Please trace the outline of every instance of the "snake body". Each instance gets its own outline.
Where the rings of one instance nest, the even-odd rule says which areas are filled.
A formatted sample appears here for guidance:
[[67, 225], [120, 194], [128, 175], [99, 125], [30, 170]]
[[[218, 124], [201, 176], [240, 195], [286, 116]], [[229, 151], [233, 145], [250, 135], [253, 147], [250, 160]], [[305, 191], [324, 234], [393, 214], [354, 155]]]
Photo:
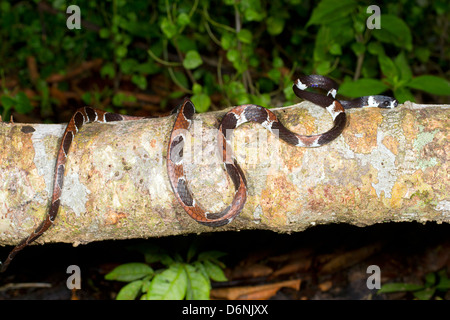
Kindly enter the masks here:
[[[397, 101], [391, 97], [383, 96], [367, 96], [348, 101], [336, 99], [338, 85], [332, 80], [326, 77], [317, 75], [300, 76], [295, 82], [293, 86], [294, 93], [300, 98], [308, 100], [325, 109], [329, 112], [333, 120], [333, 127], [322, 134], [308, 135], [299, 135], [286, 128], [270, 110], [258, 105], [250, 104], [235, 107], [225, 114], [218, 129], [218, 144], [226, 172], [230, 176], [235, 188], [234, 196], [230, 205], [220, 212], [212, 213], [205, 210], [195, 199], [189, 188], [187, 179], [184, 172], [183, 163], [184, 145], [186, 138], [185, 134], [189, 129], [194, 118], [195, 108], [192, 102], [188, 98], [178, 107], [173, 128], [169, 140], [167, 156], [167, 171], [170, 183], [176, 198], [185, 211], [198, 223], [212, 227], [219, 227], [227, 224], [237, 217], [244, 207], [247, 196], [247, 183], [244, 173], [231, 151], [230, 142], [232, 130], [247, 122], [257, 122], [290, 145], [301, 147], [320, 147], [336, 139], [343, 132], [347, 121], [345, 109], [368, 107], [393, 108], [397, 106]], [[77, 110], [67, 125], [59, 147], [55, 171], [52, 199], [49, 211], [44, 220], [29, 236], [21, 241], [11, 252], [3, 264], [1, 271], [4, 272], [17, 253], [41, 236], [54, 222], [60, 206], [60, 198], [63, 185], [65, 165], [71, 144], [75, 136], [84, 124], [92, 122], [105, 122], [135, 120], [144, 118], [110, 113], [88, 107], [84, 107]], [[309, 88], [319, 88], [326, 91], [327, 95], [306, 91]]]

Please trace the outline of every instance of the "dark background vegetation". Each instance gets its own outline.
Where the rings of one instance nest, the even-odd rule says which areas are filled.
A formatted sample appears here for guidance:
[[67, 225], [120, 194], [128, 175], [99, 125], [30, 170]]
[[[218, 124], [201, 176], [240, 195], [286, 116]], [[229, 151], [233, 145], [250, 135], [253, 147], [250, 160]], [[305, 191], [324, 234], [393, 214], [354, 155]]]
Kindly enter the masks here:
[[[3, 121], [30, 122], [56, 123], [67, 122], [76, 108], [85, 105], [131, 115], [160, 116], [169, 112], [186, 96], [190, 96], [199, 112], [219, 109], [233, 105], [253, 103], [269, 107], [278, 107], [298, 102], [291, 89], [295, 76], [301, 74], [321, 74], [333, 78], [341, 85], [339, 93], [348, 98], [372, 94], [393, 95], [401, 102], [409, 100], [418, 103], [442, 104], [449, 103], [449, 2], [444, 0], [428, 1], [357, 1], [254, 0], [126, 1], [36, 1], [0, 1], [0, 111]], [[386, 232], [391, 236], [388, 248], [399, 253], [418, 254], [417, 260], [398, 264], [384, 280], [423, 282], [426, 275], [449, 267], [447, 259], [431, 266], [409, 269], [408, 263], [420, 263], [421, 254], [430, 254], [440, 245], [446, 247], [448, 227], [412, 225], [405, 227], [389, 225], [361, 229], [341, 226], [318, 227], [299, 235], [290, 236], [261, 233], [256, 236], [270, 238], [271, 252], [293, 250], [291, 258], [304, 261], [293, 253], [310, 245], [316, 258], [325, 252], [337, 255], [383, 240]], [[18, 257], [2, 284], [21, 281], [49, 281], [58, 273], [62, 291], [50, 296], [32, 294], [46, 289], [34, 289], [18, 291], [0, 291], [2, 298], [21, 297], [64, 299], [68, 297], [58, 260], [66, 254], [78, 256], [84, 264], [91, 260], [88, 288], [94, 288], [84, 299], [113, 297], [118, 287], [103, 289], [102, 266], [121, 260], [102, 253], [102, 261], [96, 258], [97, 252], [109, 252], [117, 243], [107, 242], [74, 249], [64, 245], [28, 248], [22, 255], [34, 255], [33, 265], [50, 271], [38, 276], [24, 258]], [[282, 279], [300, 277], [304, 279], [300, 292], [288, 291], [282, 298], [300, 299], [325, 298], [369, 298], [365, 290], [352, 288], [348, 263], [321, 278], [315, 274], [320, 270], [321, 262], [309, 257], [311, 263], [307, 269], [283, 275]], [[230, 268], [241, 263], [235, 249], [221, 244], [237, 240], [251, 244], [256, 233], [227, 234], [202, 236], [210, 243], [219, 243], [215, 249], [226, 251]], [[81, 29], [68, 29], [65, 22], [72, 16], [65, 11], [69, 5], [78, 5], [81, 10]], [[374, 4], [381, 8], [381, 29], [368, 29], [365, 22], [373, 13], [367, 13], [367, 7]], [[414, 249], [415, 234], [424, 235], [432, 244], [429, 253], [424, 241]], [[241, 248], [250, 257], [264, 248], [256, 243]], [[173, 250], [192, 236], [179, 239], [161, 240]], [[255, 276], [249, 283], [269, 283], [278, 280]], [[373, 256], [369, 254], [353, 263], [367, 265], [365, 259]], [[326, 290], [318, 285], [331, 280], [331, 287]], [[352, 241], [365, 235], [362, 243]], [[270, 263], [263, 254], [260, 261]], [[412, 298], [406, 294], [396, 298]], [[319, 249], [314, 244], [326, 246]]]

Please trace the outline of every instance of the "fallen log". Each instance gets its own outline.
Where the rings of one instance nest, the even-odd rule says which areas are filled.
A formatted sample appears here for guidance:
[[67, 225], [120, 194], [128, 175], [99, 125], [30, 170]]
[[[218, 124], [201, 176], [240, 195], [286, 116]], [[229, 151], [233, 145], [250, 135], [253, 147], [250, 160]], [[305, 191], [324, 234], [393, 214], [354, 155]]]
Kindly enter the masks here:
[[[234, 131], [233, 149], [247, 179], [249, 197], [241, 215], [228, 226], [213, 229], [198, 224], [188, 216], [177, 202], [169, 184], [166, 169], [167, 144], [174, 117], [170, 117], [111, 123], [85, 125], [75, 139], [69, 153], [60, 211], [54, 225], [37, 242], [67, 242], [76, 244], [109, 239], [146, 238], [182, 234], [229, 230], [263, 229], [278, 232], [297, 232], [319, 224], [342, 223], [363, 226], [386, 222], [419, 221], [450, 222], [449, 165], [450, 107], [445, 105], [418, 105], [408, 102], [391, 111], [376, 108], [348, 111], [349, 123], [343, 134], [330, 144], [317, 148], [299, 148], [286, 144], [258, 124], [245, 124]], [[14, 245], [34, 230], [48, 211], [57, 151], [65, 125], [9, 123], [0, 121], [0, 245]], [[190, 185], [196, 199], [212, 212], [221, 210], [231, 202], [234, 189], [216, 154], [216, 129], [225, 111], [197, 114], [191, 132], [191, 161], [185, 164]], [[281, 109], [272, 109], [289, 129], [302, 134], [320, 133], [331, 127], [331, 119], [325, 111], [307, 102]]]

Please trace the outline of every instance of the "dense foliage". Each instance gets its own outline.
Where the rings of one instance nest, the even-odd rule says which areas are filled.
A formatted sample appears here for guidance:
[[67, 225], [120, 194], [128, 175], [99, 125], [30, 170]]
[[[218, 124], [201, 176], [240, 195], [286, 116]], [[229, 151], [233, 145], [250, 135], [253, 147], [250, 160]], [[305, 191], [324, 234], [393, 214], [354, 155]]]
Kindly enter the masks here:
[[[372, 13], [368, 8], [372, 2], [360, 0], [322, 1], [294, 0], [271, 1], [267, 0], [191, 0], [127, 1], [123, 0], [93, 1], [81, 0], [68, 3], [62, 0], [34, 1], [0, 1], [0, 76], [1, 84], [0, 113], [4, 119], [9, 119], [10, 112], [33, 113], [43, 117], [53, 114], [63, 103], [56, 93], [70, 89], [71, 85], [68, 81], [50, 82], [49, 78], [57, 74], [67, 74], [73, 66], [100, 58], [102, 63], [97, 76], [83, 81], [88, 85], [77, 92], [82, 103], [108, 109], [111, 105], [119, 108], [127, 102], [137, 100], [133, 94], [125, 94], [119, 88], [126, 86], [129, 92], [155, 93], [154, 78], [163, 76], [162, 86], [166, 87], [158, 104], [164, 108], [169, 99], [190, 95], [199, 112], [207, 111], [210, 107], [254, 103], [269, 107], [291, 104], [297, 101], [291, 90], [292, 82], [296, 74], [322, 74], [333, 78], [341, 84], [340, 94], [349, 97], [382, 93], [393, 94], [401, 103], [407, 100], [419, 102], [447, 103], [450, 92], [449, 75], [449, 48], [448, 44], [450, 3], [444, 0], [428, 1], [381, 1], [377, 3], [381, 11], [380, 29], [369, 29], [366, 23]], [[66, 13], [68, 4], [79, 6], [81, 15], [81, 29], [69, 29], [65, 24], [72, 13]]]

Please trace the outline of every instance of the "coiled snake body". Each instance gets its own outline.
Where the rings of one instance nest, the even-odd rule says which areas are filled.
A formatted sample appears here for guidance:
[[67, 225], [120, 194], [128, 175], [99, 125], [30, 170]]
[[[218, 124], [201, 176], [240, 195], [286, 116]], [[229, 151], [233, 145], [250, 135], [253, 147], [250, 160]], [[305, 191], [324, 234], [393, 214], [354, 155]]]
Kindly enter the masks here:
[[[296, 95], [326, 109], [330, 114], [333, 120], [333, 127], [324, 133], [313, 135], [300, 135], [292, 132], [282, 125], [274, 113], [263, 107], [252, 104], [238, 106], [226, 113], [221, 122], [218, 132], [218, 140], [225, 169], [234, 184], [235, 192], [232, 203], [219, 213], [208, 213], [194, 198], [184, 173], [183, 162], [183, 148], [186, 137], [185, 132], [190, 128], [195, 111], [194, 105], [187, 99], [178, 108], [173, 129], [169, 141], [167, 159], [167, 169], [169, 180], [177, 200], [187, 213], [197, 222], [212, 227], [218, 227], [230, 223], [242, 210], [245, 204], [247, 196], [247, 185], [244, 173], [229, 148], [232, 130], [247, 122], [257, 122], [289, 144], [300, 147], [319, 147], [332, 141], [338, 137], [344, 129], [347, 121], [344, 109], [368, 107], [393, 108], [397, 106], [397, 101], [391, 97], [383, 96], [367, 96], [348, 101], [336, 100], [338, 85], [332, 80], [326, 77], [317, 75], [300, 76], [293, 85], [293, 89]], [[92, 122], [102, 122], [134, 120], [143, 118], [110, 113], [88, 107], [84, 107], [77, 110], [69, 122], [62, 138], [58, 153], [55, 171], [52, 199], [49, 211], [44, 220], [29, 236], [21, 241], [11, 252], [3, 264], [1, 271], [5, 271], [11, 261], [18, 252], [41, 236], [53, 223], [58, 212], [63, 184], [65, 165], [70, 146], [75, 136], [84, 124]], [[328, 91], [326, 95], [304, 90], [315, 87]]]

